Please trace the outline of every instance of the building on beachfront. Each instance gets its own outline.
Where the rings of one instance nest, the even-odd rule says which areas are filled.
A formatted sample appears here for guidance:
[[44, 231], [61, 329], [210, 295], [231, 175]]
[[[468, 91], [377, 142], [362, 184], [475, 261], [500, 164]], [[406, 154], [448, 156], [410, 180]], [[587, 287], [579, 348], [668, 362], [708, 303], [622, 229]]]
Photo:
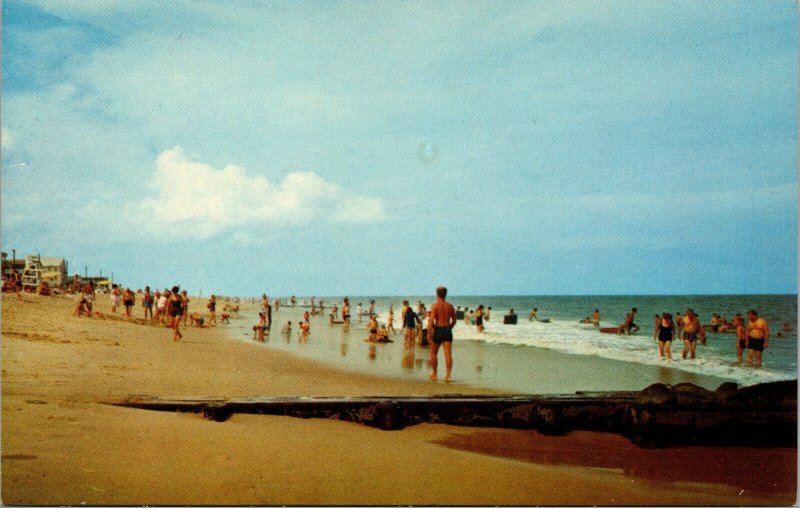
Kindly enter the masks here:
[[18, 259], [14, 256], [9, 260], [6, 252], [2, 253], [2, 272], [3, 276], [10, 275], [13, 271], [22, 275], [22, 281], [24, 286], [37, 287], [40, 282], [45, 282], [51, 287], [60, 287], [67, 282], [67, 263], [65, 259], [60, 257], [47, 257], [36, 254], [27, 255], [24, 259]]
[[52, 287], [60, 287], [67, 282], [68, 277], [67, 272], [67, 263], [64, 258], [56, 257], [45, 257], [38, 255], [30, 255], [26, 257], [26, 268], [37, 269], [41, 271], [40, 276], [40, 280], [44, 280]]
[[25, 259], [23, 258], [17, 259], [13, 257], [9, 259], [8, 255], [5, 251], [0, 254], [2, 257], [2, 265], [1, 271], [3, 276], [5, 277], [9, 275], [13, 272], [22, 273], [25, 266]]

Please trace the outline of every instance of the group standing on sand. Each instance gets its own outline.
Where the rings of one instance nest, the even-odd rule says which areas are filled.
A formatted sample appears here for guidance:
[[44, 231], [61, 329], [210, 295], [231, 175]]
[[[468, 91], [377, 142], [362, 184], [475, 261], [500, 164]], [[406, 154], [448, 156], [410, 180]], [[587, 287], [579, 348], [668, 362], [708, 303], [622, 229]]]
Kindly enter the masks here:
[[[173, 329], [173, 341], [178, 342], [183, 336], [180, 330], [180, 324], [198, 327], [211, 326], [216, 324], [216, 296], [212, 294], [207, 304], [209, 312], [209, 318], [207, 326], [204, 317], [197, 313], [189, 313], [189, 298], [186, 290], [180, 290], [178, 286], [174, 286], [161, 292], [157, 290], [153, 293], [150, 286], [145, 286], [144, 292], [140, 289], [135, 293], [129, 288], [124, 289], [120, 286], [113, 284], [109, 291], [110, 297], [111, 311], [114, 315], [121, 302], [124, 309], [124, 316], [129, 319], [133, 319], [133, 308], [136, 303], [136, 294], [141, 294], [141, 305], [143, 309], [142, 321], [149, 322], [154, 321]], [[93, 304], [96, 299], [96, 289], [92, 281], [88, 280], [82, 286], [78, 285], [79, 297], [74, 313], [77, 316], [102, 316], [99, 312], [94, 311]], [[230, 311], [238, 312], [238, 305], [232, 306], [226, 304], [222, 316], [223, 321], [229, 322]], [[268, 315], [271, 319], [271, 313], [267, 303]]]

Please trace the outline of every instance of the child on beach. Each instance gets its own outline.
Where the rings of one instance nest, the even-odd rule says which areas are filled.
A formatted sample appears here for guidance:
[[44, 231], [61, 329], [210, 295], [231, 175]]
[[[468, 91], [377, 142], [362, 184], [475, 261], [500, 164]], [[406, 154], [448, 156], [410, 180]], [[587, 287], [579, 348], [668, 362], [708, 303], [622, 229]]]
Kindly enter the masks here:
[[377, 336], [378, 326], [376, 318], [374, 315], [369, 315], [369, 322], [368, 326], [369, 330], [369, 335], [368, 340], [372, 342], [376, 341], [378, 337]]
[[205, 326], [204, 325], [205, 319], [197, 313], [194, 313], [189, 316], [190, 324], [190, 326], [196, 326], [201, 328]]
[[284, 333], [291, 333], [292, 325], [291, 321], [288, 321], [286, 325], [283, 327], [281, 331]]
[[380, 341], [389, 341], [387, 328], [386, 325], [381, 325], [381, 326], [377, 333], [377, 340]]
[[46, 281], [41, 281], [38, 287], [37, 288], [36, 294], [39, 295], [43, 296], [47, 296], [51, 295], [51, 290], [48, 285]]
[[335, 319], [336, 313], [335, 309], [334, 307], [329, 314], [329, 323], [332, 325], [339, 324], [343, 324], [343, 321]]
[[94, 295], [94, 286], [89, 282], [84, 285], [75, 311], [75, 315], [80, 316], [85, 312], [88, 318], [92, 316], [92, 303]]
[[387, 324], [388, 330], [390, 330], [393, 334], [397, 334], [393, 326], [394, 317], [393, 310], [393, 306], [394, 305], [390, 304], [388, 314], [388, 326]]

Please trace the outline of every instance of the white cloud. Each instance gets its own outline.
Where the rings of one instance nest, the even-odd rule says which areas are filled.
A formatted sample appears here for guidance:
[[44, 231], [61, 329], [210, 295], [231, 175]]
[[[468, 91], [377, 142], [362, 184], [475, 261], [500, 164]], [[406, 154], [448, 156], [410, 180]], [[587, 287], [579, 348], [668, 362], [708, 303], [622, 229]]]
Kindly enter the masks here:
[[282, 225], [302, 225], [319, 219], [333, 222], [374, 222], [385, 218], [381, 199], [353, 194], [312, 172], [294, 172], [287, 174], [279, 184], [272, 184], [262, 175], [251, 175], [244, 168], [230, 164], [221, 170], [190, 158], [177, 146], [158, 155], [155, 171], [150, 180], [150, 187], [154, 194], [138, 203], [129, 203], [130, 216], [139, 217], [140, 225], [148, 232], [161, 235], [210, 237], [223, 232], [267, 224]]
[[0, 130], [0, 146], [3, 151], [11, 150], [13, 147], [13, 138], [10, 132], [7, 128], [3, 127]]

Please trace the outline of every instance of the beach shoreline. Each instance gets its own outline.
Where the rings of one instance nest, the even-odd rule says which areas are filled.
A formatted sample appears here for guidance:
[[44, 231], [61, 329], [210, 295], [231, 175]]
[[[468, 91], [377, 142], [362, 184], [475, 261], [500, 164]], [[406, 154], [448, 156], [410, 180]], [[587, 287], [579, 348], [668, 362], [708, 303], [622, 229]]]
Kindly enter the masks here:
[[[472, 338], [460, 338], [467, 326], [460, 322], [455, 326], [453, 384], [510, 393], [529, 394], [570, 394], [580, 391], [609, 391], [640, 390], [654, 383], [670, 384], [691, 383], [712, 390], [732, 379], [677, 369], [677, 360], [656, 365], [584, 354], [568, 353], [548, 348], [519, 344], [491, 344]], [[404, 344], [402, 331], [390, 336], [394, 343], [374, 345], [364, 344], [368, 333], [365, 319], [361, 321], [354, 317], [349, 329], [329, 324], [327, 315], [310, 316], [311, 332], [305, 339], [298, 335], [296, 325], [308, 307], [281, 307], [279, 312], [273, 311], [274, 325], [264, 342], [256, 342], [251, 327], [257, 320], [257, 310], [251, 308], [253, 304], [242, 304], [242, 310], [227, 328], [228, 335], [234, 340], [292, 354], [299, 358], [310, 359], [348, 371], [398, 379], [411, 379], [426, 381], [431, 368], [430, 348]], [[287, 320], [295, 323], [295, 328], [289, 337], [280, 331]], [[655, 344], [652, 353], [657, 356]], [[443, 361], [441, 351], [439, 361]]]
[[[752, 488], [752, 477], [744, 490], [732, 480], [702, 477], [659, 480], [651, 474], [631, 475], [617, 464], [597, 464], [598, 456], [612, 450], [633, 462], [662, 460], [617, 436], [580, 432], [557, 438], [557, 448], [574, 459], [564, 462], [535, 462], [514, 454], [509, 447], [517, 440], [534, 443], [527, 453], [533, 458], [554, 445], [533, 431], [464, 428], [426, 423], [392, 433], [341, 421], [235, 414], [226, 422], [211, 422], [195, 414], [165, 413], [110, 406], [107, 402], [134, 394], [161, 396], [324, 396], [494, 394], [499, 391], [462, 384], [449, 385], [345, 371], [285, 352], [233, 340], [222, 327], [207, 329], [185, 328], [183, 341], [172, 343], [170, 328], [126, 322], [123, 318], [90, 318], [71, 316], [75, 301], [71, 296], [41, 297], [25, 294], [22, 302], [4, 293], [2, 304], [3, 367], [2, 378], [2, 501], [6, 504], [423, 504], [552, 504], [783, 505], [795, 503], [795, 489], [782, 480], [775, 490]], [[688, 447], [679, 456], [696, 468], [712, 468], [721, 461], [734, 466], [753, 454], [752, 448], [724, 448], [707, 457], [701, 447]], [[772, 475], [778, 465], [796, 479], [796, 449], [770, 449], [762, 455], [771, 467], [763, 468]], [[95, 309], [108, 315], [107, 302], [97, 301]]]

